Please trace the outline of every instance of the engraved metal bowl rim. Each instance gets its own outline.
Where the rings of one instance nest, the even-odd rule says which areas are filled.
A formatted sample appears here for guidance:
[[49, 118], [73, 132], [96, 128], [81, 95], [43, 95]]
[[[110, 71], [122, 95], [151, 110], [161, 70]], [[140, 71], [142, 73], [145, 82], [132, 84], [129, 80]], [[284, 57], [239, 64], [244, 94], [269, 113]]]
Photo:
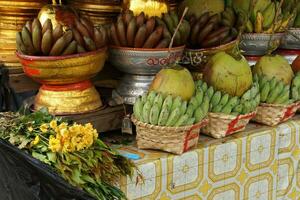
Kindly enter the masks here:
[[185, 45], [180, 46], [176, 47], [166, 48], [141, 48], [127, 47], [123, 47], [112, 45], [111, 45], [107, 48], [110, 50], [110, 49], [115, 50], [131, 52], [144, 52], [148, 53], [159, 52], [163, 51], [166, 52], [170, 51], [183, 50], [185, 49]]
[[80, 58], [88, 56], [95, 55], [99, 53], [105, 53], [107, 49], [107, 47], [104, 47], [99, 49], [95, 51], [93, 51], [87, 52], [74, 54], [62, 56], [36, 56], [26, 55], [18, 51], [16, 51], [16, 53], [17, 57], [23, 59], [27, 60], [42, 61], [57, 61], [69, 59], [76, 58]]
[[228, 43], [214, 47], [207, 48], [193, 49], [189, 48], [185, 48], [185, 52], [192, 52], [207, 51], [218, 50], [225, 47], [229, 46], [235, 43], [238, 43], [239, 41], [237, 37], [236, 39]]
[[269, 40], [269, 39], [272, 35], [272, 39], [277, 39], [283, 37], [285, 33], [283, 32], [279, 32], [281, 33], [273, 33], [275, 34], [267, 33], [243, 33], [241, 37], [241, 40], [247, 40], [262, 41]]

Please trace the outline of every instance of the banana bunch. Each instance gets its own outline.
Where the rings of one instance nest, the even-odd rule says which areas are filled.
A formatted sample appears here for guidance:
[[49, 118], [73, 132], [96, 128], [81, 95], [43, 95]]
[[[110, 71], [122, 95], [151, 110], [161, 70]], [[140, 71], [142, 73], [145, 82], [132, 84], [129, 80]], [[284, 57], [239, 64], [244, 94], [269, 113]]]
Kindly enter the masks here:
[[282, 12], [284, 17], [292, 15], [292, 18], [290, 22], [290, 26], [297, 28], [300, 28], [300, 1], [296, 0], [284, 0], [282, 7]]
[[259, 105], [260, 101], [259, 86], [257, 82], [254, 82], [252, 87], [247, 91], [245, 92], [241, 98], [236, 96], [232, 97], [225, 93], [225, 94], [220, 91], [215, 91], [212, 86], [208, 87], [207, 83], [200, 80], [196, 82], [196, 90], [197, 92], [202, 91], [204, 92], [206, 97], [208, 97], [210, 106], [209, 111], [215, 113], [222, 113], [230, 115], [237, 115], [250, 113], [256, 110], [256, 107]]
[[191, 48], [206, 48], [213, 47], [228, 43], [235, 39], [237, 36], [237, 30], [233, 26], [235, 22], [235, 15], [228, 7], [227, 11], [222, 13], [223, 19], [221, 20], [220, 14], [211, 15], [207, 12], [203, 14], [197, 19], [193, 14], [188, 20], [191, 27], [191, 31], [189, 36], [187, 45]]
[[98, 28], [94, 28], [93, 23], [86, 18], [81, 17], [74, 20], [74, 26], [70, 27], [63, 27], [60, 23], [54, 28], [50, 19], [46, 20], [43, 27], [38, 19], [34, 19], [33, 22], [28, 21], [22, 29], [22, 31], [16, 34], [16, 38], [17, 50], [22, 53], [26, 55], [54, 56], [67, 55], [92, 51], [102, 48], [106, 46], [107, 40], [107, 34], [106, 30], [102, 27]]
[[[253, 11], [251, 15], [246, 23], [245, 32], [250, 33], [269, 33], [269, 34], [273, 32], [284, 32], [286, 28], [288, 28], [295, 17], [295, 13], [285, 13], [287, 14], [282, 13], [282, 9], [281, 9], [279, 1], [263, 0], [257, 0], [255, 3]], [[278, 17], [275, 22], [276, 11], [277, 12], [279, 13]]]
[[204, 119], [208, 112], [209, 108], [209, 100], [207, 96], [204, 96], [204, 93], [198, 92], [189, 102], [183, 101], [181, 97], [175, 97], [175, 98], [170, 95], [165, 96], [160, 93], [157, 93], [152, 90], [149, 94], [145, 94], [137, 99], [133, 107], [133, 113], [136, 119], [149, 124], [161, 126], [176, 127], [192, 125], [199, 122]]
[[295, 76], [292, 81], [291, 90], [291, 96], [293, 100], [298, 101], [300, 100], [300, 72], [298, 72]]
[[290, 98], [290, 85], [285, 85], [283, 81], [279, 80], [277, 80], [274, 76], [271, 80], [264, 76], [258, 76], [259, 88], [261, 98], [260, 102], [264, 103], [273, 104], [278, 104], [287, 105], [294, 102], [294, 100]]
[[[110, 40], [113, 45], [125, 47], [144, 48], [166, 48], [169, 46], [172, 37], [179, 22], [179, 18], [176, 12], [172, 11], [169, 13], [164, 13], [161, 18], [157, 17], [153, 17], [147, 18], [143, 12], [138, 15], [139, 16], [134, 16], [132, 12], [129, 10], [119, 16], [116, 23], [112, 24], [110, 28]], [[190, 32], [190, 28], [189, 23], [184, 19], [182, 23], [179, 28], [179, 29], [174, 38], [173, 46], [179, 46], [184, 45]]]

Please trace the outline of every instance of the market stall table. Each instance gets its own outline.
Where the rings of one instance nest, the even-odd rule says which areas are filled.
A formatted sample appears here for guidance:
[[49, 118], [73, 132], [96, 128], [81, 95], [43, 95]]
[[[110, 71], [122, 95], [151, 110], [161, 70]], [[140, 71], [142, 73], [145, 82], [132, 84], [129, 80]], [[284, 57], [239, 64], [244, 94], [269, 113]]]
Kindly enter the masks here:
[[300, 171], [298, 170], [300, 166], [300, 116], [294, 117], [294, 119], [275, 127], [267, 127], [252, 123], [248, 125], [246, 131], [230, 136], [224, 139], [215, 139], [201, 135], [199, 144], [197, 148], [179, 156], [152, 150], [138, 150], [135, 145], [122, 146], [121, 150], [131, 153], [139, 155], [141, 159], [136, 161], [138, 167], [145, 180], [136, 183], [137, 179], [135, 175], [132, 180], [124, 178], [120, 181], [120, 186], [129, 199], [148, 199], [173, 200], [178, 199], [193, 200], [202, 199], [225, 200], [223, 199], [232, 200], [252, 199], [261, 200], [290, 199], [295, 200], [300, 197]]

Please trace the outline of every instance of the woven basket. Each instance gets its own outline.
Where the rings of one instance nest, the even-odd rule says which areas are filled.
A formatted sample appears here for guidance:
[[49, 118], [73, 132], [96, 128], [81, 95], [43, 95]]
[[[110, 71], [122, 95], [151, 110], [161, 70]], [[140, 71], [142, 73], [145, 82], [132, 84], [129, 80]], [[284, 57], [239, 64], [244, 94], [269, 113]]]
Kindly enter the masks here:
[[201, 127], [206, 126], [209, 120], [206, 119], [196, 124], [190, 126], [178, 127], [167, 127], [157, 126], [145, 123], [138, 121], [132, 114], [132, 121], [136, 126], [137, 137], [136, 135], [138, 149], [154, 149], [161, 150], [172, 153], [177, 154], [181, 154], [194, 147], [197, 146]]
[[274, 126], [286, 121], [293, 117], [299, 107], [300, 103], [298, 102], [288, 105], [281, 105], [271, 104], [261, 103], [257, 109], [257, 113], [255, 117], [254, 116], [253, 121], [264, 124], [270, 126]]
[[209, 122], [207, 126], [203, 128], [202, 127], [202, 132], [207, 135], [211, 136], [215, 138], [222, 138], [237, 132], [243, 131], [251, 119], [255, 116], [256, 112], [254, 112], [244, 115], [237, 115], [239, 116], [230, 115], [219, 113], [210, 113], [208, 114]]

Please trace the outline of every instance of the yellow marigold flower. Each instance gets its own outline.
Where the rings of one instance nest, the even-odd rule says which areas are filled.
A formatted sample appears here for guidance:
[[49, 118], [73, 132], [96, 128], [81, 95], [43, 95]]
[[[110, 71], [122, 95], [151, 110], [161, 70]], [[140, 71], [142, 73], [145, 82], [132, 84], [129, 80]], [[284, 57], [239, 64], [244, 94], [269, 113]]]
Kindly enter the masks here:
[[42, 133], [44, 133], [48, 132], [48, 128], [49, 128], [47, 124], [43, 124], [40, 126], [40, 131], [41, 129]]
[[31, 143], [32, 146], [37, 145], [40, 141], [40, 137], [37, 135], [33, 141]]
[[52, 136], [50, 136], [49, 143], [49, 149], [53, 152], [57, 152], [61, 151], [62, 146], [61, 145], [60, 140], [59, 140]]
[[64, 122], [62, 123], [58, 126], [59, 131], [60, 130], [63, 129], [67, 129], [68, 125], [68, 124]]
[[68, 141], [64, 143], [62, 150], [64, 152], [73, 152], [75, 149], [73, 144], [71, 143], [69, 142], [71, 141]]
[[30, 132], [34, 131], [33, 130], [33, 126], [32, 128], [31, 126], [26, 129]]
[[50, 125], [50, 129], [51, 127], [54, 131], [57, 127], [57, 121], [56, 120], [52, 120], [49, 125]]

